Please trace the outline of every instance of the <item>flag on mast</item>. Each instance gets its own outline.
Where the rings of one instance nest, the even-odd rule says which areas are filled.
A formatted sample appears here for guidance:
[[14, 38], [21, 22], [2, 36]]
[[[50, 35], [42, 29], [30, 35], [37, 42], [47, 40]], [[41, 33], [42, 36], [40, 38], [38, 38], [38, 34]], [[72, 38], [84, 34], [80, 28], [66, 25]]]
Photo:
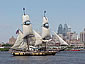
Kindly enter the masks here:
[[19, 28], [16, 32], [17, 35], [19, 32]]

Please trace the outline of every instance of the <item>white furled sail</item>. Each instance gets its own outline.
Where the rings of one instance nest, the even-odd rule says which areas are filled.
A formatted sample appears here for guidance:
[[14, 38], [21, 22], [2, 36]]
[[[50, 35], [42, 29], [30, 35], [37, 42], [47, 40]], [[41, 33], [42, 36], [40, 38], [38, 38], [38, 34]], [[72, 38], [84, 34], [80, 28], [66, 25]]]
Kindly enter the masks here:
[[17, 38], [14, 44], [11, 48], [13, 49], [17, 49], [19, 47], [23, 40], [22, 37], [23, 39], [23, 32], [22, 34], [21, 30], [17, 30], [18, 34]]
[[68, 43], [64, 41], [61, 37], [54, 32], [54, 33], [59, 40], [60, 41], [60, 45], [68, 45]]
[[42, 32], [42, 39], [47, 40], [49, 40], [51, 38], [50, 33], [48, 21], [48, 19], [45, 15], [43, 18], [43, 19]]
[[49, 42], [53, 40], [51, 39], [47, 40], [41, 40], [44, 42]]
[[34, 30], [33, 30], [35, 37], [36, 41], [35, 42], [35, 46], [42, 44], [42, 37]]
[[33, 34], [32, 28], [32, 24], [31, 23], [28, 15], [24, 14], [22, 18], [23, 18], [23, 37], [25, 37], [29, 35]]
[[18, 48], [22, 50], [27, 50], [28, 49], [26, 41], [26, 39], [23, 39], [23, 41]]

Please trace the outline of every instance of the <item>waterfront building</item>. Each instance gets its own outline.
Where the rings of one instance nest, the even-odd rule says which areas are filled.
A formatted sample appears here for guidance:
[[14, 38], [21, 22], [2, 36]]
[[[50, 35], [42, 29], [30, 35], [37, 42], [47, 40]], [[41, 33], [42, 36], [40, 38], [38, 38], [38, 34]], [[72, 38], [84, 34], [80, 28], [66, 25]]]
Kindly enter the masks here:
[[69, 42], [71, 46], [74, 46], [76, 48], [84, 48], [84, 43], [80, 42], [80, 39], [76, 40], [75, 38], [74, 40], [72, 40]]
[[81, 42], [85, 42], [85, 27], [83, 32], [80, 32], [80, 40]]
[[2, 44], [0, 44], [0, 47], [2, 47]]
[[8, 44], [14, 44], [16, 40], [16, 37], [15, 39], [13, 35], [9, 40]]
[[67, 32], [66, 40], [75, 40], [73, 39], [78, 40], [78, 34], [75, 32]]
[[78, 34], [75, 32], [74, 32], [71, 37], [71, 40], [75, 40], [73, 39], [78, 40]]
[[[83, 44], [78, 42], [80, 42], [80, 38], [79, 40], [78, 35], [76, 32], [67, 32], [67, 36], [64, 37], [67, 43], [70, 45], [74, 45], [75, 47], [79, 46], [78, 47], [80, 46], [76, 44], [79, 43], [81, 45]], [[67, 38], [65, 38], [65, 37], [66, 37]]]

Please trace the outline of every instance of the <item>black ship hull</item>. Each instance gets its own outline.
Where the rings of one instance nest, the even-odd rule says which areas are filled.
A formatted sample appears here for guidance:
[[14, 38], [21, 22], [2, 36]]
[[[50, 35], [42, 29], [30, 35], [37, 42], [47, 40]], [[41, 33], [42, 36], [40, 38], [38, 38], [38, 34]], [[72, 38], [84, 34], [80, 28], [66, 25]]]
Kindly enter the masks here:
[[58, 52], [56, 51], [46, 51], [44, 52], [12, 52], [12, 55], [17, 56], [45, 56], [50, 55], [54, 55]]

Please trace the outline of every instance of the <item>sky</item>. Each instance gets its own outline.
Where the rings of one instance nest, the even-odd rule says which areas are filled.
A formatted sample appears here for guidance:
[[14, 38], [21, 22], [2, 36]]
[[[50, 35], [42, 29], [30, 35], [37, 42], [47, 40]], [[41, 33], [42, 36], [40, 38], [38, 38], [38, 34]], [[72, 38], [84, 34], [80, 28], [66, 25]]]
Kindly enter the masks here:
[[22, 8], [26, 8], [26, 14], [29, 14], [30, 18], [30, 20], [32, 23], [33, 30], [34, 29], [40, 31], [41, 31], [42, 19], [43, 15], [43, 11], [45, 10], [47, 11], [46, 15], [48, 18], [49, 23], [50, 27], [50, 30], [53, 31], [57, 32], [59, 24], [60, 24], [64, 25], [65, 23], [69, 25], [72, 29], [72, 31], [76, 31], [78, 34], [83, 31], [83, 30], [85, 27], [85, 0], [0, 0], [0, 42], [8, 42], [9, 38], [12, 36], [16, 37], [17, 35], [16, 36], [16, 31], [18, 28], [22, 29], [22, 17], [23, 13]]

